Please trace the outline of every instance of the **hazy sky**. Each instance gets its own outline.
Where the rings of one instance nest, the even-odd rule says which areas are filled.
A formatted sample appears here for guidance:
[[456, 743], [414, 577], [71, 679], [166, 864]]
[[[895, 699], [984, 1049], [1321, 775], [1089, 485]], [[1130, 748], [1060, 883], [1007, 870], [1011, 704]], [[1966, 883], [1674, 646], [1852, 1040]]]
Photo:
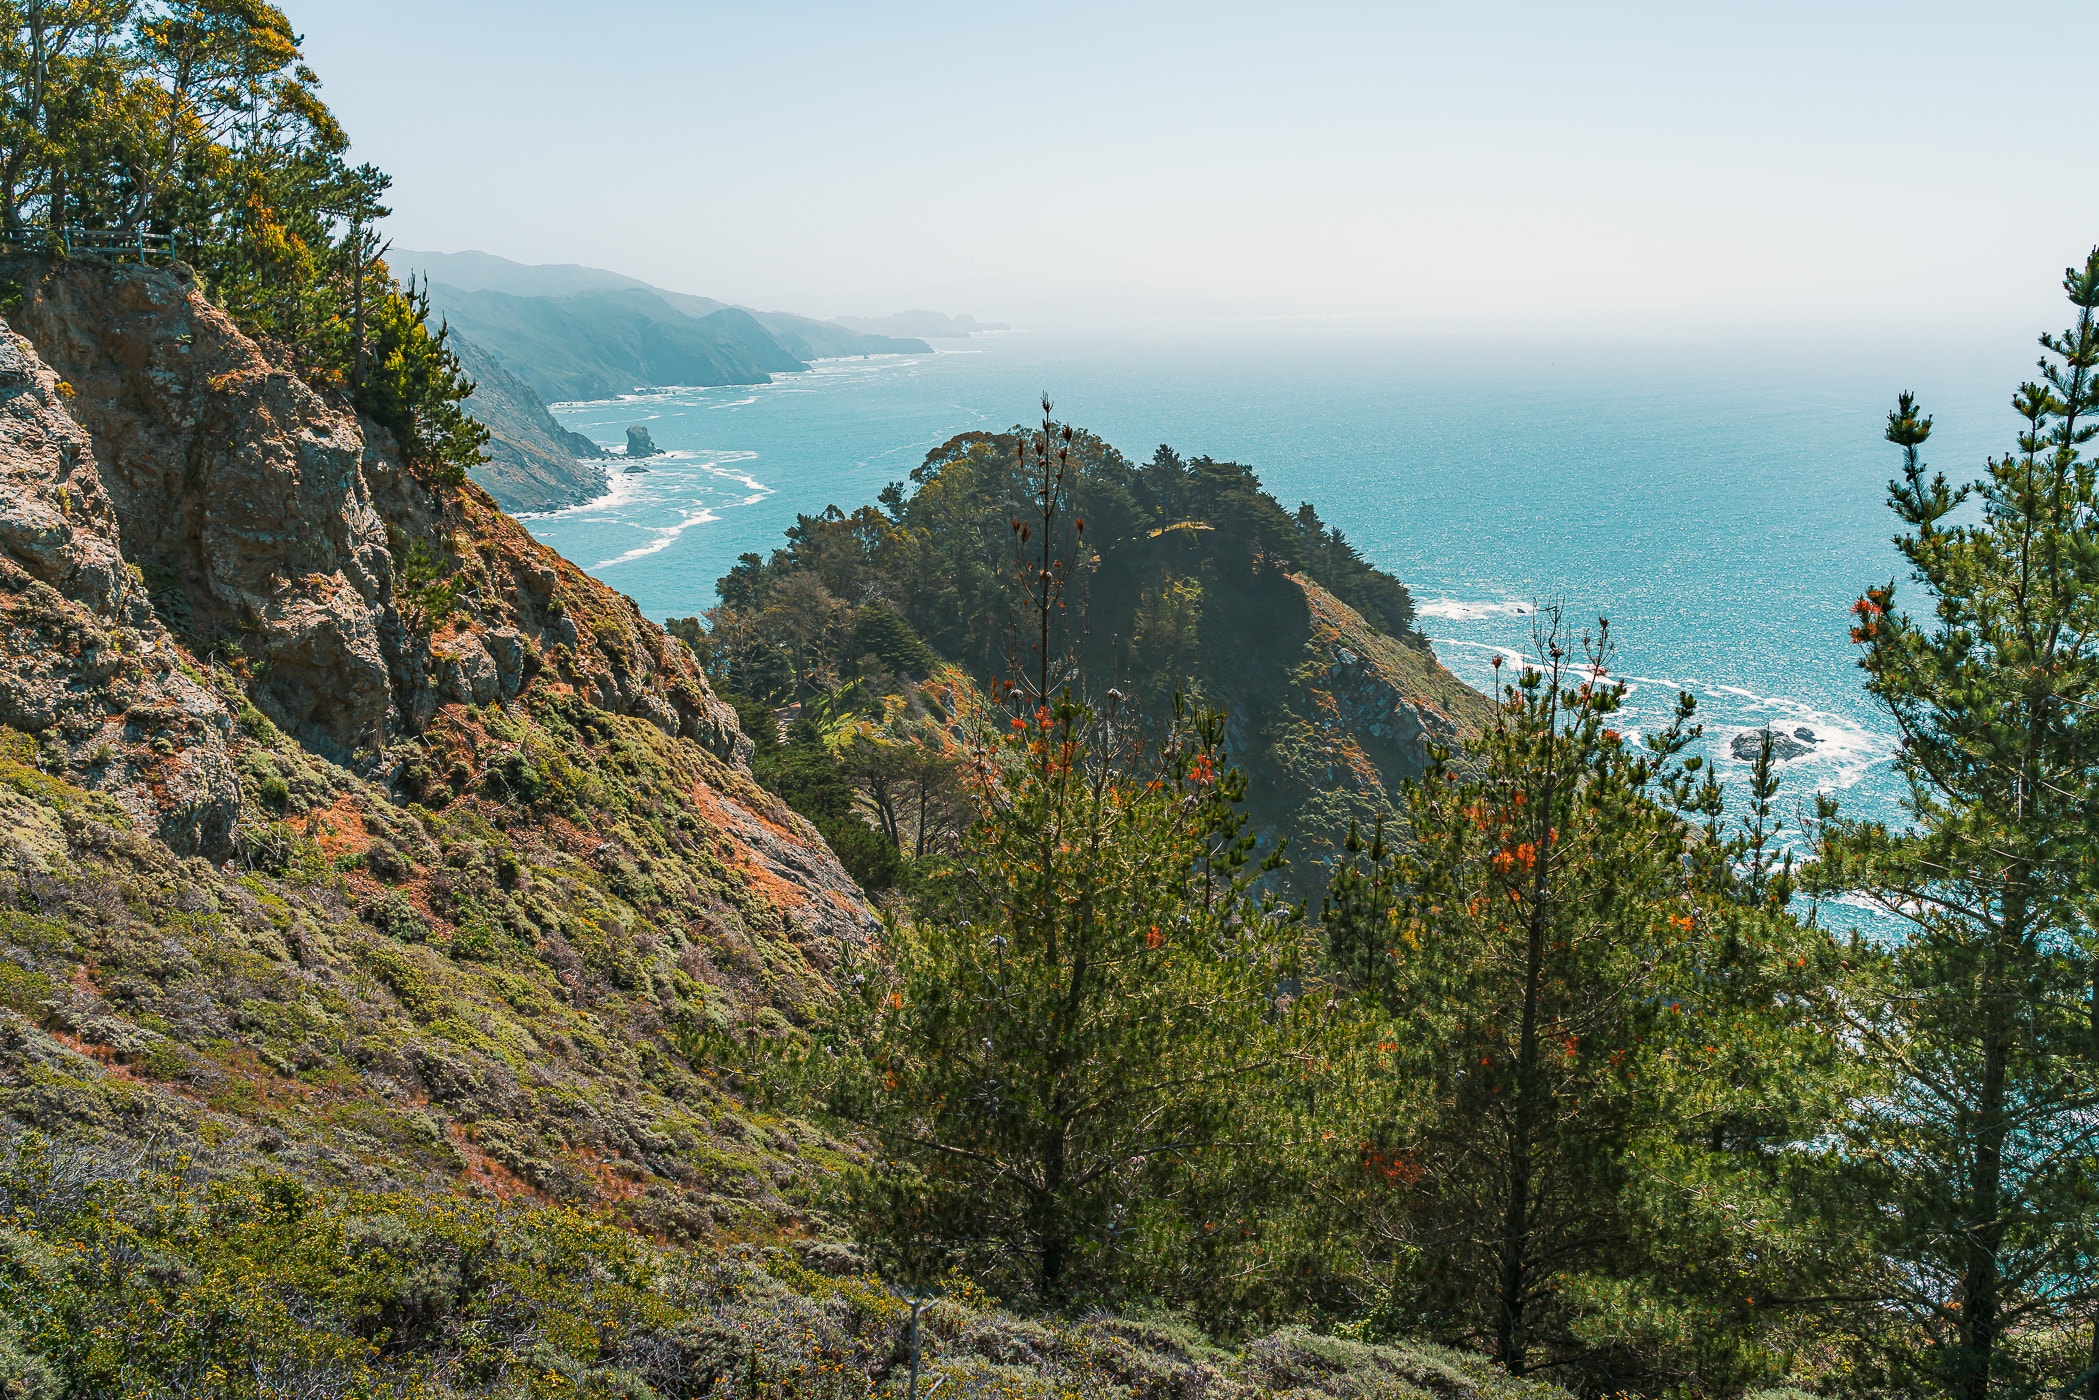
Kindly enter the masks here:
[[681, 290], [815, 314], [874, 313], [921, 305], [996, 317], [1107, 305], [1400, 315], [1428, 320], [1914, 322], [2056, 319], [2055, 277], [2099, 237], [2099, 187], [2075, 96], [2089, 84], [2079, 56], [1988, 4], [1321, 4], [679, 3], [639, 0], [560, 5], [518, 0], [283, 0], [363, 158], [395, 174], [393, 235], [404, 245], [606, 266]]

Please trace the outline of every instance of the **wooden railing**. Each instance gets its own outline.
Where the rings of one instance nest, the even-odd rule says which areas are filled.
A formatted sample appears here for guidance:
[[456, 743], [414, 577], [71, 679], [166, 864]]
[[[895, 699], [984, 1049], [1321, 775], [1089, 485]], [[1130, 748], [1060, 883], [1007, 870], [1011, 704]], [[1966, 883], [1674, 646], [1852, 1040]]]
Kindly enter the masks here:
[[177, 245], [172, 235], [143, 230], [89, 229], [62, 225], [57, 229], [29, 228], [14, 236], [0, 236], [0, 247], [9, 252], [55, 254], [68, 257], [80, 254], [93, 254], [110, 257], [117, 261], [135, 260], [142, 264], [157, 262], [165, 264], [175, 261]]

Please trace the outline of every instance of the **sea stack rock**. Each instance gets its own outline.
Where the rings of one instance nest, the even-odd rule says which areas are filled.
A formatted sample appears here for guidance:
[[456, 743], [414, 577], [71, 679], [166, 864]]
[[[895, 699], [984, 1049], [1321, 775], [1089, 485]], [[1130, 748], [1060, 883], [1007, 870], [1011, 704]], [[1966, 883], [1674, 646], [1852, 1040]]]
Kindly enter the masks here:
[[626, 429], [626, 456], [630, 458], [639, 458], [659, 455], [661, 451], [653, 442], [650, 434], [646, 426], [634, 425]]
[[[1791, 734], [1775, 729], [1770, 731], [1773, 758], [1780, 761], [1790, 761], [1812, 752], [1820, 741], [1812, 729], [1802, 726], [1794, 729]], [[1754, 762], [1759, 755], [1765, 730], [1749, 730], [1736, 735], [1730, 744], [1730, 753], [1737, 761]]]

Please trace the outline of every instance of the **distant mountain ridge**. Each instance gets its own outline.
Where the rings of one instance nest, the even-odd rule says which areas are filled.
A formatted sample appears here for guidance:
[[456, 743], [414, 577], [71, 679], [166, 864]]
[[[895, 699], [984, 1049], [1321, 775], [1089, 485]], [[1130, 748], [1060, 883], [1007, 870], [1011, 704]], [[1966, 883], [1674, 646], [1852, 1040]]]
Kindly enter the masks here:
[[547, 402], [605, 399], [648, 387], [763, 384], [775, 373], [793, 373], [808, 367], [748, 312], [726, 307], [703, 315], [690, 314], [647, 288], [593, 289], [562, 297], [537, 297], [485, 290], [464, 290], [435, 281], [428, 286], [432, 304], [457, 334], [484, 348]]
[[812, 359], [879, 354], [924, 354], [932, 348], [921, 338], [869, 332], [809, 317], [733, 305], [710, 298], [663, 289], [616, 272], [573, 264], [527, 265], [475, 250], [452, 254], [398, 249], [390, 260], [396, 268], [428, 279], [433, 306], [467, 339], [477, 341], [549, 402], [610, 397], [639, 388], [764, 383], [772, 373], [799, 372]]
[[605, 490], [604, 447], [558, 426], [546, 403], [605, 398], [651, 387], [762, 384], [776, 374], [804, 371], [815, 358], [931, 352], [922, 339], [868, 333], [839, 324], [780, 312], [764, 312], [654, 286], [613, 271], [571, 264], [527, 265], [475, 250], [457, 253], [396, 250], [392, 267], [425, 280], [433, 309], [443, 318], [477, 390], [466, 407], [491, 432], [487, 463], [473, 475], [507, 511], [530, 512], [583, 503]]

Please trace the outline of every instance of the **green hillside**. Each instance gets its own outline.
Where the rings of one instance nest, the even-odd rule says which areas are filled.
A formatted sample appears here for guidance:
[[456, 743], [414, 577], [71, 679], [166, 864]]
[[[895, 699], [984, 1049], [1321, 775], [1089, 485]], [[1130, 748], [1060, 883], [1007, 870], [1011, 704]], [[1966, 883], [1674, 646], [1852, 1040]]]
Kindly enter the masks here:
[[449, 341], [476, 387], [464, 406], [489, 432], [485, 463], [469, 472], [507, 510], [521, 514], [583, 503], [602, 493], [606, 485], [605, 450], [591, 440], [560, 427], [537, 394], [490, 353], [467, 338], [454, 334]]
[[[454, 253], [399, 251], [392, 256], [396, 267], [430, 280], [434, 304], [471, 337], [479, 337], [503, 362], [550, 401], [607, 396], [639, 387], [760, 383], [765, 374], [805, 369], [804, 360], [862, 355], [930, 352], [925, 340], [867, 331], [791, 313], [758, 310], [657, 287], [618, 273], [573, 264], [526, 265], [477, 251]], [[724, 311], [737, 313], [724, 322], [712, 319]], [[707, 329], [697, 333], [686, 322], [699, 321]]]
[[[1058, 547], [1073, 558], [1065, 625], [1072, 666], [1094, 701], [1115, 688], [1127, 714], [1163, 723], [1176, 698], [1219, 706], [1229, 715], [1228, 749], [1249, 776], [1248, 813], [1272, 843], [1288, 834], [1294, 859], [1285, 883], [1314, 892], [1353, 823], [1375, 823], [1402, 781], [1424, 773], [1433, 748], [1459, 748], [1492, 706], [1442, 667], [1413, 627], [1412, 602], [1403, 584], [1368, 562], [1308, 504], [1287, 512], [1244, 464], [1182, 458], [1163, 446], [1143, 465], [1083, 431], [1073, 441], [1072, 522], [1061, 526]], [[926, 672], [898, 659], [908, 649], [878, 628], [836, 626], [828, 618], [880, 609], [983, 687], [1013, 674], [1016, 618], [1026, 604], [1013, 546], [1013, 521], [1025, 514], [1027, 491], [1016, 464], [1016, 433], [961, 435], [933, 451], [912, 475], [912, 494], [893, 486], [880, 505], [801, 517], [769, 560], [750, 554], [720, 584], [722, 603], [706, 641], [717, 686], [771, 704], [812, 701], [846, 685], [863, 707], [874, 702], [862, 678]]]

